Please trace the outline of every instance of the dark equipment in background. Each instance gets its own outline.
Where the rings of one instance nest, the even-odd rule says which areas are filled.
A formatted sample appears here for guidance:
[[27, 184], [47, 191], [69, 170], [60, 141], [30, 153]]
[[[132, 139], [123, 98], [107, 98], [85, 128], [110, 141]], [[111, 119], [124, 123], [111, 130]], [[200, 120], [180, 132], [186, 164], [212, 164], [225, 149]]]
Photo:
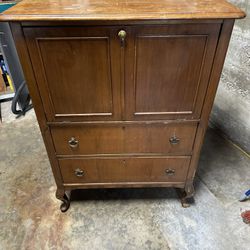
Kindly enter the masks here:
[[[0, 23], [0, 45], [3, 53], [10, 72], [11, 78], [12, 78], [15, 90], [15, 95], [12, 102], [12, 112], [17, 115], [18, 115], [18, 117], [21, 115], [25, 115], [26, 112], [32, 108], [31, 100], [30, 97], [27, 86], [25, 81], [23, 72], [19, 60], [13, 39], [11, 32], [10, 27], [8, 23]], [[17, 108], [17, 103], [19, 107], [19, 109], [17, 109]]]
[[[25, 92], [27, 88], [26, 83], [24, 80], [16, 91], [15, 95], [12, 101], [11, 109], [14, 114], [18, 115], [17, 118], [22, 115], [25, 115], [26, 112], [33, 108], [33, 105], [30, 103], [31, 101], [29, 94], [27, 95], [26, 102], [24, 102], [22, 103], [23, 109], [21, 109], [17, 110], [17, 104], [20, 103], [20, 97], [22, 97], [22, 95], [26, 93], [27, 92]], [[23, 101], [25, 101], [24, 98]], [[20, 107], [20, 104], [19, 105]]]

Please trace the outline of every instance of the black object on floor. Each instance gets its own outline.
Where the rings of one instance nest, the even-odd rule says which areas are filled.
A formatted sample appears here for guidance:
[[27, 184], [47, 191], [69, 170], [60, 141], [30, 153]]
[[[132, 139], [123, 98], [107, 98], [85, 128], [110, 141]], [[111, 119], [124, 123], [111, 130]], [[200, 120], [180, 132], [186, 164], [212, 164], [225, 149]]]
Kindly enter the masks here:
[[27, 111], [28, 111], [33, 108], [33, 106], [31, 102], [30, 95], [28, 94], [26, 99], [24, 103], [23, 101], [23, 107], [21, 109], [17, 110], [17, 104], [19, 100], [20, 96], [22, 93], [22, 92], [26, 87], [26, 83], [24, 80], [16, 91], [15, 95], [12, 101], [11, 109], [13, 113], [17, 115], [17, 118], [21, 116], [21, 115], [25, 115]]

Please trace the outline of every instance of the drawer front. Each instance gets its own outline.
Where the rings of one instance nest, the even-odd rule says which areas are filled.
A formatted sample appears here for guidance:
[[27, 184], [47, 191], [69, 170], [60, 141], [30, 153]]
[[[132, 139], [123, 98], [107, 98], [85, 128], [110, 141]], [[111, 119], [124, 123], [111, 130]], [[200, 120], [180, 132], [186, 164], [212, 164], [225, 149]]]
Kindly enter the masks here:
[[99, 183], [122, 182], [184, 182], [186, 177], [190, 160], [190, 157], [178, 157], [174, 158], [160, 157], [143, 157], [139, 158], [113, 158], [91, 159], [59, 159], [59, 162], [64, 184], [79, 183]]
[[56, 151], [58, 155], [78, 155], [101, 154], [145, 154], [143, 153], [167, 154], [190, 155], [191, 153], [196, 130], [197, 124], [186, 124], [182, 125], [172, 124], [170, 125], [157, 125], [117, 126], [96, 126], [88, 127], [90, 126], [51, 127], [51, 131]]

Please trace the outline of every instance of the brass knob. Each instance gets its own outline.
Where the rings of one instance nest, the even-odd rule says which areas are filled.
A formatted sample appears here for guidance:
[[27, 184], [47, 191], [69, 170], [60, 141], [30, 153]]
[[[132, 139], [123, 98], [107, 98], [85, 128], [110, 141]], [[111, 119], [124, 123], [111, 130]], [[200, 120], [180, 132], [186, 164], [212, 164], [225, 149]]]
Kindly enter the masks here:
[[125, 30], [120, 30], [118, 33], [119, 39], [120, 37], [121, 46], [124, 46], [125, 42], [125, 39], [127, 34]]
[[179, 143], [180, 141], [180, 139], [175, 136], [174, 136], [170, 138], [169, 141], [172, 145], [175, 145]]
[[75, 174], [77, 177], [81, 177], [84, 176], [84, 171], [78, 168], [75, 170]]
[[165, 171], [166, 175], [171, 176], [173, 176], [175, 174], [175, 170], [173, 169], [166, 169]]
[[72, 137], [68, 142], [69, 146], [72, 148], [76, 148], [77, 147], [79, 143], [77, 139], [76, 141], [76, 138]]

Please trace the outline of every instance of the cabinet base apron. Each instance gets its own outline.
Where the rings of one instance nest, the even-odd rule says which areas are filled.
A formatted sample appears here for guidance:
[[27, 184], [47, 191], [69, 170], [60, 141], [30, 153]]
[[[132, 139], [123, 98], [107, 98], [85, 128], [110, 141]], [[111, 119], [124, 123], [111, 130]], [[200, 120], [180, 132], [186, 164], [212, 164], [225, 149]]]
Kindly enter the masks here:
[[181, 204], [184, 208], [190, 207], [194, 202], [194, 190], [193, 181], [191, 181], [186, 183], [137, 183], [106, 183], [100, 184], [102, 183], [95, 184], [97, 183], [89, 184], [91, 183], [85, 184], [72, 184], [66, 185], [65, 184], [63, 188], [57, 188], [56, 194], [56, 198], [62, 201], [62, 203], [60, 206], [60, 211], [65, 212], [69, 209], [70, 205], [71, 190], [82, 189], [96, 189], [101, 188], [105, 189], [114, 188], [155, 188], [159, 187], [166, 188], [171, 188], [169, 187], [175, 188], [178, 196], [180, 200]]

